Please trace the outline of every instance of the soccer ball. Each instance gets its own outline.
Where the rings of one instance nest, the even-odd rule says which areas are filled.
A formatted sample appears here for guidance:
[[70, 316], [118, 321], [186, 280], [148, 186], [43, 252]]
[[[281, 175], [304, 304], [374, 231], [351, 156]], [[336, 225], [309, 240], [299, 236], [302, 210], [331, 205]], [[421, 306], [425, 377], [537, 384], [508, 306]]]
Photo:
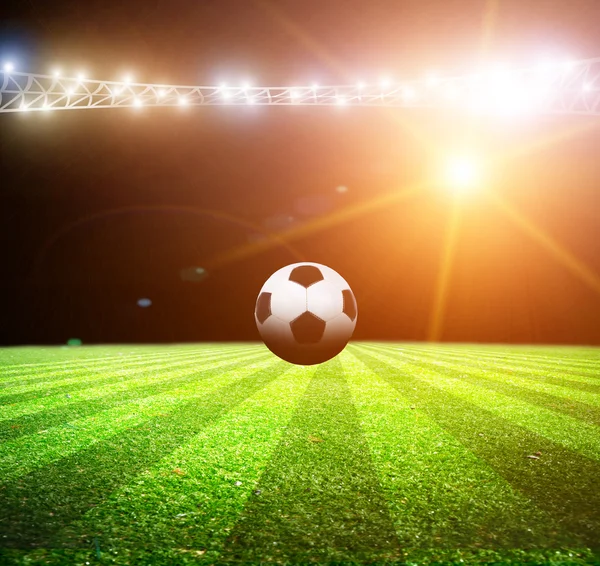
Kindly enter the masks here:
[[304, 262], [289, 265], [278, 270], [265, 282], [258, 296], [255, 311], [255, 318], [259, 333], [268, 348], [279, 357], [294, 364], [309, 365], [325, 362], [340, 353], [345, 347], [351, 337], [355, 327], [357, 318], [357, 308], [355, 298], [347, 282], [334, 270], [321, 264]]

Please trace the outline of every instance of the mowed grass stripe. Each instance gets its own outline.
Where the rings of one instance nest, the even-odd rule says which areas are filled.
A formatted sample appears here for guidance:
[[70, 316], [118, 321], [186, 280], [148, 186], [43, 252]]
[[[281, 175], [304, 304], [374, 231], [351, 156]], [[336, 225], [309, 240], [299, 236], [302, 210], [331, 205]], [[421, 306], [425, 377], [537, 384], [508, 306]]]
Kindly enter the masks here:
[[[107, 355], [94, 357], [97, 352], [97, 348], [83, 347], [78, 348], [78, 355], [74, 360], [71, 356], [72, 349], [56, 347], [49, 348], [45, 350], [63, 358], [56, 361], [45, 363], [25, 363], [9, 365], [0, 363], [0, 376], [7, 376], [24, 372], [33, 373], [43, 373], [66, 369], [88, 363], [95, 364], [110, 364], [124, 360], [135, 361], [147, 360], [156, 357], [175, 357], [193, 354], [199, 349], [197, 345], [193, 348], [181, 349], [174, 346], [159, 352], [157, 346], [147, 346], [144, 352], [135, 352], [113, 354], [116, 350], [121, 350], [120, 346], [106, 346], [100, 347]], [[211, 349], [219, 349], [218, 345]]]
[[473, 369], [469, 366], [463, 366], [457, 363], [443, 362], [436, 358], [433, 361], [429, 354], [420, 356], [416, 354], [410, 354], [405, 350], [398, 352], [382, 349], [383, 354], [387, 352], [401, 362], [405, 361], [415, 366], [438, 372], [446, 377], [457, 379], [465, 383], [472, 383], [478, 386], [554, 411], [582, 420], [593, 425], [600, 425], [600, 398], [597, 394], [561, 386], [556, 386], [530, 380], [504, 370], [494, 372], [491, 368], [481, 369]]
[[69, 423], [74, 420], [83, 418], [129, 402], [169, 391], [190, 380], [190, 376], [197, 380], [203, 379], [206, 373], [210, 378], [218, 369], [222, 372], [250, 363], [272, 357], [267, 352], [244, 357], [238, 356], [202, 366], [193, 366], [163, 372], [160, 377], [140, 378], [106, 388], [88, 389], [67, 399], [62, 396], [35, 404], [22, 404], [17, 407], [8, 407], [19, 415], [0, 421], [0, 441], [5, 441], [53, 427]]
[[346, 563], [377, 562], [400, 557], [400, 548], [360, 424], [348, 388], [343, 370], [336, 359], [319, 366], [282, 437], [279, 445], [256, 487], [261, 493], [253, 493], [231, 535], [220, 559], [224, 563]]
[[[315, 367], [288, 366], [279, 364], [273, 380], [264, 382], [263, 386], [237, 404], [236, 391], [228, 390], [233, 399], [225, 395], [217, 406], [222, 410], [207, 421], [204, 412], [198, 412], [199, 431], [152, 466], [133, 477], [98, 506], [88, 511], [55, 536], [54, 545], [77, 545], [94, 534], [103, 548], [115, 548], [122, 562], [129, 563], [135, 553], [146, 552], [146, 562], [137, 556], [141, 563], [152, 563], [151, 558], [164, 553], [171, 557], [165, 563], [179, 564], [188, 555], [192, 561], [198, 550], [207, 551], [204, 560], [217, 561], [226, 538], [238, 519], [286, 429], [294, 409], [315, 371]], [[215, 408], [210, 404], [205, 411], [214, 412]]]
[[481, 549], [488, 549], [486, 556], [487, 562], [506, 560], [506, 554], [500, 549], [515, 548], [559, 548], [570, 542], [559, 521], [536, 506], [528, 497], [512, 487], [505, 479], [478, 457], [449, 432], [439, 425], [388, 382], [381, 374], [375, 372], [346, 349], [340, 357], [361, 423], [403, 551], [404, 561], [421, 563], [425, 557], [417, 549], [428, 549], [427, 557], [435, 560], [454, 561], [477, 557]]
[[516, 367], [521, 371], [532, 376], [541, 376], [546, 378], [551, 376], [563, 377], [576, 382], [587, 383], [600, 388], [600, 366], [595, 369], [579, 369], [573, 365], [565, 363], [553, 366], [534, 362], [529, 362], [517, 356], [511, 358], [507, 357], [497, 358], [476, 352], [450, 352], [443, 348], [438, 351], [432, 348], [407, 347], [402, 349], [422, 354], [426, 354], [450, 360], [456, 360], [466, 365], [471, 364], [475, 367], [485, 366], [511, 370]]
[[[574, 546], [586, 546], [597, 547], [600, 540], [600, 492], [589, 488], [600, 478], [600, 463], [558, 443], [529, 428], [521, 426], [512, 420], [515, 410], [512, 404], [497, 404], [499, 396], [472, 386], [465, 387], [457, 380], [448, 380], [430, 372], [405, 364], [397, 368], [398, 361], [361, 345], [351, 347], [351, 352], [414, 404], [416, 408], [454, 436], [467, 448], [484, 461], [509, 482], [515, 490], [519, 490], [563, 524], [562, 530], [569, 532]], [[538, 460], [532, 460], [525, 457], [539, 450], [543, 456]], [[544, 433], [547, 426], [537, 421]]]
[[[288, 365], [272, 358], [267, 362], [243, 366], [236, 371], [200, 383], [197, 390], [183, 388], [142, 407], [129, 406], [130, 412], [112, 418], [113, 427], [108, 421], [112, 415], [104, 414], [107, 418], [102, 427], [96, 426], [85, 431], [78, 430], [77, 438], [58, 438], [53, 441], [62, 445], [64, 449], [61, 457], [49, 447], [42, 447], [46, 461], [35, 460], [37, 467], [24, 475], [19, 462], [14, 463], [19, 467], [19, 476], [0, 485], [0, 522], [3, 526], [3, 545], [10, 547], [24, 547], [49, 546], [55, 544], [55, 535], [67, 525], [108, 499], [111, 494], [129, 483], [137, 476], [183, 445], [213, 422], [227, 417], [228, 412], [278, 378]], [[79, 444], [74, 451], [68, 443], [69, 439]]]
[[[127, 368], [148, 367], [153, 364], [176, 363], [180, 361], [197, 359], [207, 355], [221, 355], [226, 352], [232, 353], [231, 349], [225, 348], [197, 351], [197, 352], [171, 356], [164, 356], [156, 355], [144, 360], [137, 359], [130, 361], [126, 359], [112, 361], [108, 363], [89, 364], [84, 362], [66, 369], [54, 370], [46, 372], [36, 372], [30, 369], [27, 373], [13, 376], [11, 381], [6, 380], [0, 385], [0, 389], [12, 388], [16, 386], [41, 385], [69, 378], [71, 376], [76, 376], [83, 371], [89, 371], [96, 374], [109, 371], [115, 368]], [[241, 349], [236, 351], [243, 354], [247, 351], [252, 351], [256, 348], [250, 349]]]
[[[203, 349], [214, 350], [224, 348], [249, 348], [258, 343], [214, 343], [176, 344], [167, 346], [147, 345], [142, 346], [120, 345], [98, 346], [64, 347], [51, 346], [45, 347], [21, 347], [0, 349], [0, 373], [9, 372], [19, 372], [24, 369], [53, 370], [84, 362], [99, 363], [104, 362], [108, 363], [125, 359], [139, 359], [151, 357], [158, 355], [167, 356], [184, 355]], [[15, 352], [19, 352], [18, 356], [28, 360], [21, 363], [12, 363], [6, 358], [15, 357]], [[39, 362], [33, 362], [29, 361], [38, 357], [45, 361]], [[58, 358], [50, 363], [47, 358]]]
[[72, 393], [94, 387], [113, 384], [117, 387], [119, 383], [123, 384], [141, 378], [151, 378], [160, 379], [164, 376], [164, 372], [169, 369], [177, 369], [189, 367], [201, 367], [215, 361], [237, 359], [250, 356], [263, 355], [267, 352], [266, 348], [248, 353], [237, 353], [223, 352], [205, 356], [190, 358], [186, 358], [182, 360], [144, 366], [134, 368], [122, 369], [117, 366], [98, 372], [91, 373], [85, 369], [76, 375], [50, 383], [45, 386], [39, 385], [32, 386], [28, 385], [20, 387], [10, 388], [10, 392], [0, 396], [0, 405], [12, 405], [42, 398], [67, 393]]
[[84, 451], [92, 444], [112, 443], [114, 438], [153, 419], [157, 421], [154, 426], [168, 425], [172, 414], [203, 395], [210, 396], [212, 392], [228, 386], [254, 373], [267, 369], [276, 362], [271, 354], [266, 360], [240, 364], [225, 372], [218, 368], [199, 379], [193, 374], [188, 375], [186, 380], [159, 394], [136, 398], [91, 416], [73, 420], [63, 426], [52, 427], [37, 434], [29, 435], [0, 444], [0, 482], [23, 475], [80, 451]]
[[[485, 380], [459, 378], [457, 373], [445, 372], [426, 363], [407, 362], [406, 357], [402, 358], [392, 352], [387, 351], [384, 355], [390, 364], [404, 363], [403, 368], [430, 384], [481, 408], [491, 411], [514, 424], [530, 430], [583, 455], [600, 461], [600, 428], [584, 421], [529, 402], [521, 396], [517, 397], [486, 387], [489, 383]], [[369, 353], [376, 356], [381, 356], [382, 349], [368, 347]]]
[[565, 346], [557, 346], [537, 347], [533, 350], [515, 346], [509, 346], [501, 348], [491, 345], [481, 345], [467, 344], [463, 345], [455, 344], [448, 345], [440, 344], [431, 348], [439, 347], [445, 351], [449, 351], [460, 354], [469, 351], [474, 351], [484, 356], [501, 358], [511, 360], [516, 358], [536, 363], [567, 364], [583, 368], [600, 366], [600, 347], [590, 347], [573, 349]]

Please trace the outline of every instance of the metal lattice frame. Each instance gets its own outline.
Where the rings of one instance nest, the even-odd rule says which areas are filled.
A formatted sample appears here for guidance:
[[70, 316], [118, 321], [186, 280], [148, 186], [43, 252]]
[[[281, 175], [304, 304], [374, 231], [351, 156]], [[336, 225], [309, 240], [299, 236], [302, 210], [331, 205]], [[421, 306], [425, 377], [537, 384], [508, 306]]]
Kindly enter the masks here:
[[0, 71], [0, 113], [76, 109], [163, 106], [253, 105], [422, 107], [443, 107], [488, 112], [497, 112], [526, 110], [537, 113], [600, 115], [600, 58], [572, 62], [567, 65], [534, 69], [528, 68], [420, 81], [404, 81], [398, 84], [324, 86], [262, 87], [184, 86], [104, 81], [7, 71]]

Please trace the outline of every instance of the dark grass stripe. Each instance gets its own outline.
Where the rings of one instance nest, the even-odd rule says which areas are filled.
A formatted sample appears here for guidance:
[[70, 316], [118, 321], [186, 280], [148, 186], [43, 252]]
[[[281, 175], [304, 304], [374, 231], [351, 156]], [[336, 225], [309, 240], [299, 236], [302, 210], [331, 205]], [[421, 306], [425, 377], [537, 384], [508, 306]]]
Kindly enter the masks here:
[[[565, 534], [574, 546], [587, 546], [600, 549], [600, 490], [591, 489], [600, 475], [600, 463], [586, 457], [544, 437], [499, 417], [492, 412], [480, 408], [451, 395], [419, 379], [415, 374], [396, 368], [393, 360], [383, 362], [375, 357], [364, 347], [352, 347], [352, 353], [410, 401], [418, 405], [419, 409], [450, 433], [509, 482], [511, 486], [533, 500], [542, 509], [552, 515], [554, 520], [562, 523]], [[539, 450], [544, 454], [544, 458], [535, 462], [524, 457]]]
[[[183, 356], [157, 356], [147, 360], [139, 360], [129, 361], [124, 359], [104, 364], [88, 364], [83, 362], [76, 366], [60, 370], [54, 370], [44, 373], [40, 373], [30, 369], [17, 376], [12, 376], [13, 380], [0, 383], [0, 390], [18, 386], [40, 385], [71, 378], [77, 378], [82, 371], [87, 371], [91, 374], [101, 374], [118, 368], [124, 370], [155, 367], [159, 368], [166, 363], [179, 363], [201, 359], [206, 356], [215, 356], [233, 353], [232, 349], [223, 348], [219, 350], [201, 351]], [[240, 354], [251, 352], [256, 349], [235, 351]]]
[[176, 376], [171, 378], [158, 378], [155, 384], [142, 383], [125, 391], [121, 391], [100, 396], [96, 399], [86, 399], [67, 404], [0, 422], [0, 442], [17, 439], [22, 436], [55, 426], [65, 425], [73, 420], [84, 418], [131, 402], [166, 392], [186, 382], [212, 378], [215, 371], [224, 372], [232, 369], [241, 364], [267, 359], [270, 354], [264, 354], [245, 358], [236, 357], [224, 361], [216, 367], [211, 363], [207, 369], [190, 366], [184, 374], [178, 372]]
[[583, 402], [538, 391], [503, 381], [503, 374], [499, 373], [495, 375], [490, 373], [492, 369], [484, 370], [473, 370], [459, 364], [454, 364], [455, 368], [438, 365], [414, 355], [408, 356], [405, 351], [401, 354], [387, 350], [385, 353], [399, 362], [406, 361], [410, 356], [409, 368], [421, 368], [439, 373], [449, 378], [458, 379], [464, 383], [468, 383], [517, 399], [522, 400], [534, 405], [567, 415], [594, 425], [600, 425], [600, 407], [587, 404]]
[[403, 348], [404, 351], [410, 351], [420, 354], [434, 356], [445, 359], [459, 360], [465, 364], [470, 363], [475, 366], [480, 367], [482, 364], [490, 367], [499, 367], [507, 369], [517, 367], [531, 375], [546, 375], [554, 373], [560, 375], [568, 375], [595, 379], [600, 377], [600, 366], [595, 369], [583, 369], [571, 364], [541, 364], [536, 362], [532, 362], [517, 356], [511, 357], [497, 357], [481, 355], [477, 352], [466, 352], [462, 354], [459, 352], [449, 352], [444, 349], [436, 350], [429, 348]]
[[60, 371], [67, 371], [87, 364], [98, 365], [111, 365], [121, 363], [125, 361], [132, 363], [137, 362], [143, 363], [154, 359], [175, 358], [198, 355], [198, 351], [186, 351], [168, 350], [160, 349], [164, 351], [159, 352], [155, 351], [142, 354], [127, 354], [94, 358], [92, 357], [82, 356], [74, 360], [67, 359], [46, 364], [31, 364], [25, 363], [12, 366], [4, 366], [0, 365], [0, 377], [4, 378], [23, 373], [44, 374]]
[[333, 361], [318, 369], [287, 428], [276, 452], [257, 486], [259, 492], [251, 496], [223, 551], [221, 561], [297, 563], [302, 562], [379, 560], [400, 555], [400, 548], [359, 421], [340, 363]]
[[459, 348], [454, 348], [443, 346], [429, 347], [425, 344], [421, 345], [410, 345], [407, 347], [422, 350], [428, 350], [450, 355], [461, 356], [468, 358], [493, 360], [497, 362], [516, 362], [541, 367], [554, 367], [558, 368], [567, 367], [585, 372], [596, 372], [600, 371], [600, 360], [596, 361], [591, 359], [587, 361], [579, 358], [567, 358], [556, 354], [542, 357], [520, 352], [516, 350], [509, 352], [495, 352], [486, 348], [469, 347]]
[[[535, 373], [531, 373], [527, 366], [523, 366], [516, 360], [512, 366], [503, 366], [487, 360], [477, 363], [473, 360], [469, 360], [463, 361], [463, 358], [456, 356], [451, 357], [428, 350], [408, 349], [402, 348], [401, 351], [396, 348], [385, 348], [381, 351], [392, 352], [396, 355], [402, 354], [403, 355], [417, 357], [422, 360], [432, 359], [436, 361], [440, 361], [456, 367], [470, 368], [473, 373], [478, 372], [502, 372], [508, 376], [524, 378], [533, 383], [537, 382], [550, 384], [591, 393], [596, 394], [600, 394], [600, 381], [597, 383], [591, 383], [584, 381], [569, 379], [565, 377], [555, 376], [551, 370], [540, 370]], [[561, 370], [560, 375], [567, 374]]]
[[[231, 353], [225, 353], [211, 357], [194, 359], [187, 359], [171, 364], [168, 368], [163, 365], [157, 366], [142, 366], [131, 373], [123, 375], [114, 375], [112, 371], [121, 371], [118, 367], [107, 368], [101, 372], [92, 372], [88, 374], [71, 376], [72, 382], [46, 386], [39, 386], [31, 390], [4, 395], [0, 395], [0, 406], [27, 402], [37, 399], [68, 393], [72, 393], [104, 385], [127, 382], [156, 374], [158, 379], [167, 371], [171, 371], [176, 369], [197, 368], [207, 363], [214, 363], [219, 361], [249, 359], [239, 354]], [[266, 355], [266, 349], [253, 355]]]
[[112, 492], [124, 486], [137, 475], [183, 444], [209, 424], [225, 416], [233, 408], [274, 380], [289, 366], [283, 362], [275, 362], [270, 366], [232, 384], [217, 389], [199, 398], [181, 403], [168, 418], [156, 417], [117, 436], [97, 443], [87, 449], [35, 470], [24, 476], [0, 485], [0, 529], [3, 533], [3, 544], [8, 547], [29, 548], [57, 544], [53, 539], [59, 530], [108, 498]]

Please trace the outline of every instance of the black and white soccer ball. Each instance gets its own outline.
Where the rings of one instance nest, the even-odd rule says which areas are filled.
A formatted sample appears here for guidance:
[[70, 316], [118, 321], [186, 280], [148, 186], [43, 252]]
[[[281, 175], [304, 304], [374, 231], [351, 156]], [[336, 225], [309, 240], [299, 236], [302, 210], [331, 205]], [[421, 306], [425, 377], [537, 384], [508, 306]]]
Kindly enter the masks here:
[[357, 307], [354, 295], [347, 282], [334, 270], [326, 266], [315, 263], [304, 262], [289, 265], [280, 269], [271, 275], [262, 287], [256, 303], [255, 314], [256, 323], [260, 334], [267, 347], [276, 355], [289, 362], [301, 365], [310, 365], [325, 362], [340, 353], [345, 347], [352, 335], [357, 322]]

